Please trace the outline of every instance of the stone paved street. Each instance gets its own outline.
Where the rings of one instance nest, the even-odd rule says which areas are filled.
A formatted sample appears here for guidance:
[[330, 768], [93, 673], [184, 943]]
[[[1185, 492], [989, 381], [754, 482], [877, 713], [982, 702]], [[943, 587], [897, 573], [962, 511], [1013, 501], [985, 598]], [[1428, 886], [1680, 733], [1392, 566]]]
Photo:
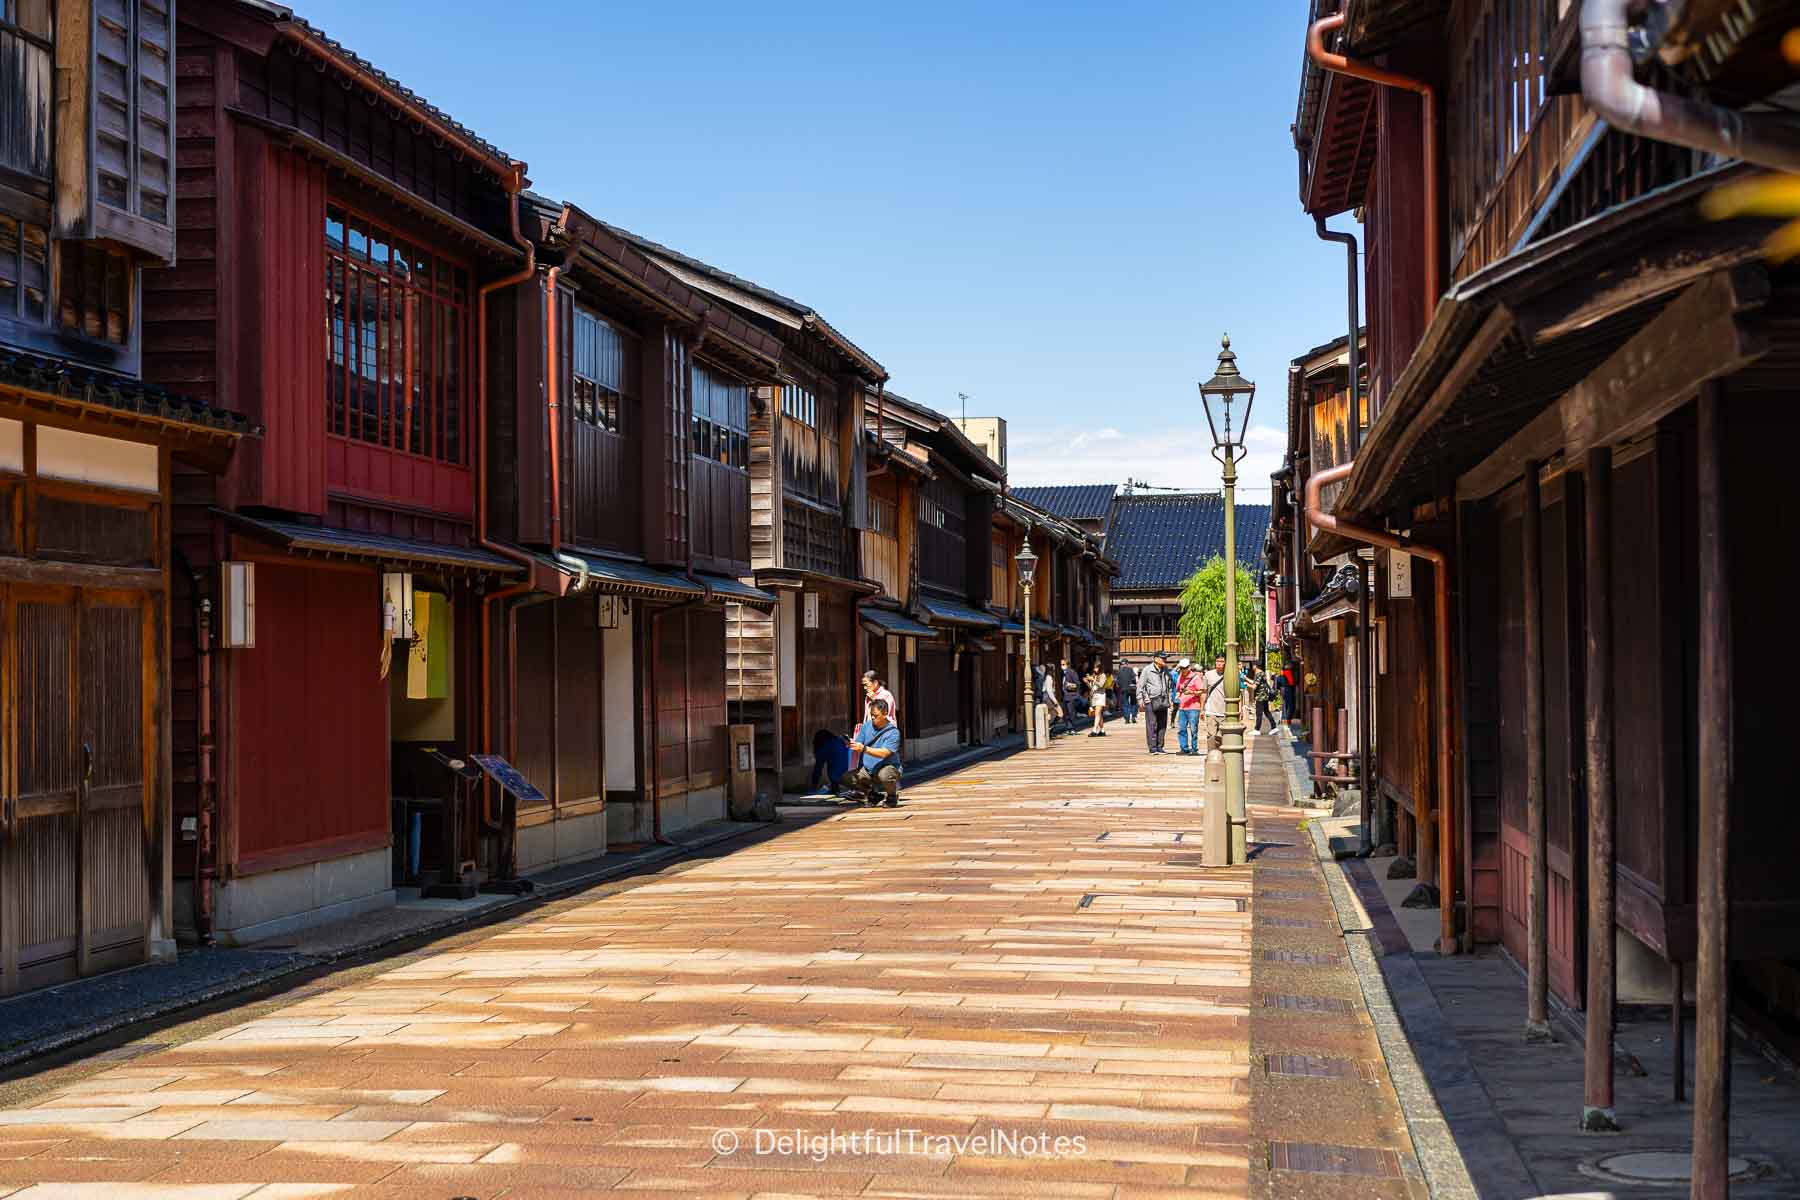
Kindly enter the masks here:
[[[0, 1113], [0, 1197], [78, 1197], [564, 1197], [576, 1194], [963, 1196], [1400, 1196], [1422, 1194], [1404, 1132], [1319, 870], [1293, 810], [1255, 807], [1253, 867], [1201, 871], [1200, 761], [1144, 755], [1140, 728], [1117, 726], [1107, 739], [1066, 738], [1049, 750], [981, 764], [909, 791], [900, 810], [801, 812], [784, 831], [632, 886], [583, 895], [497, 928], [188, 1033], [153, 1034], [166, 1048], [121, 1061], [79, 1063]], [[1271, 741], [1253, 768], [1253, 800], [1279, 803], [1284, 785]]]

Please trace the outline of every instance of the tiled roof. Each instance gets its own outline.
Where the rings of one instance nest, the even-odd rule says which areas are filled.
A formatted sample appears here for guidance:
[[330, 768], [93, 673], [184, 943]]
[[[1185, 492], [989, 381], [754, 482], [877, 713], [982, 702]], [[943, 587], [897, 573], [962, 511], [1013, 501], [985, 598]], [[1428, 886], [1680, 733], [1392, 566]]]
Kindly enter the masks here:
[[166, 391], [158, 386], [77, 365], [62, 360], [8, 348], [0, 351], [0, 385], [63, 400], [76, 400], [138, 415], [241, 435], [259, 433], [241, 413], [209, 406], [203, 402]]
[[[1136, 495], [1119, 498], [1105, 547], [1107, 555], [1120, 564], [1120, 575], [1112, 584], [1113, 590], [1176, 589], [1205, 562], [1224, 553], [1224, 513], [1222, 496], [1214, 492], [1165, 495]], [[1260, 570], [1269, 517], [1269, 506], [1237, 503], [1237, 553], [1240, 564], [1254, 573]]]
[[1011, 489], [1011, 494], [1026, 503], [1058, 517], [1070, 520], [1104, 520], [1116, 493], [1116, 485], [1110, 484], [1019, 487]]
[[246, 4], [279, 21], [288, 23], [312, 38], [324, 49], [357, 71], [363, 72], [382, 87], [390, 90], [403, 100], [475, 147], [503, 163], [512, 161], [510, 156], [424, 98], [293, 11], [289, 6], [268, 0], [241, 0]]

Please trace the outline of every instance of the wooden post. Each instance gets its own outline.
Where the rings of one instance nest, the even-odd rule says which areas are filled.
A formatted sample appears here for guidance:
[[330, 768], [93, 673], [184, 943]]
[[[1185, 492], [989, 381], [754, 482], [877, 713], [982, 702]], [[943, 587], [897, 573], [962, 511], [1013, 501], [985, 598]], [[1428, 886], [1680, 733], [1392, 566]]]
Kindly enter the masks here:
[[1670, 962], [1671, 986], [1671, 1038], [1673, 1089], [1673, 1100], [1680, 1104], [1685, 1098], [1685, 1072], [1684, 972], [1682, 963], [1677, 960]]
[[1525, 1041], [1537, 1043], [1554, 1040], [1548, 1014], [1548, 931], [1547, 926], [1548, 854], [1545, 794], [1544, 686], [1542, 588], [1542, 523], [1539, 462], [1526, 461], [1524, 471], [1522, 539], [1523, 636], [1522, 640], [1527, 819], [1531, 858], [1528, 885], [1528, 999]]
[[1585, 454], [1586, 500], [1585, 511], [1586, 773], [1589, 826], [1587, 1007], [1584, 1098], [1581, 1128], [1589, 1132], [1618, 1130], [1614, 1107], [1615, 905], [1615, 838], [1611, 589], [1611, 452], [1609, 446], [1594, 447]]
[[1722, 472], [1722, 400], [1717, 383], [1704, 387], [1698, 405], [1697, 493], [1700, 599], [1697, 698], [1699, 812], [1696, 889], [1698, 936], [1696, 959], [1696, 1060], [1693, 1107], [1693, 1167], [1690, 1196], [1697, 1200], [1709, 1200], [1729, 1194], [1729, 868], [1732, 733], [1730, 601]]

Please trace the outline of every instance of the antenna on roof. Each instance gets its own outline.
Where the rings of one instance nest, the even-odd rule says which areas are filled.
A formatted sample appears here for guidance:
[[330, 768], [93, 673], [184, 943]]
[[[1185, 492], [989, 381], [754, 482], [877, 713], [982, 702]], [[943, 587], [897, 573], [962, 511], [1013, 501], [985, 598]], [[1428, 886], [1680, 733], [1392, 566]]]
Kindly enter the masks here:
[[962, 423], [965, 433], [967, 432], [966, 428], [967, 418], [967, 403], [968, 397], [967, 393], [962, 392], [958, 392], [958, 396], [962, 403]]

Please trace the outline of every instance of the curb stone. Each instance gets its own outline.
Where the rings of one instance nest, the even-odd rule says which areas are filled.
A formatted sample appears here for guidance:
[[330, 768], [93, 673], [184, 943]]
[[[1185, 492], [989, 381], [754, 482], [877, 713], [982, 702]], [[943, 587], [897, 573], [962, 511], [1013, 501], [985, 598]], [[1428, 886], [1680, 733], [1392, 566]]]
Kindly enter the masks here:
[[[1526, 1197], [1541, 1193], [1411, 953], [1378, 954], [1372, 930], [1365, 929], [1343, 868], [1335, 859], [1323, 831], [1316, 823], [1307, 829], [1323, 870], [1348, 951], [1433, 1200], [1480, 1200], [1481, 1196]], [[1472, 1156], [1481, 1179], [1478, 1189], [1470, 1164]]]
[[[297, 955], [262, 970], [249, 970], [217, 985], [109, 1015], [96, 1022], [75, 1027], [0, 1050], [0, 1072], [31, 1060], [143, 1023], [266, 986], [299, 973], [368, 955], [393, 945], [484, 923], [498, 917], [514, 915], [529, 906], [577, 892], [600, 883], [634, 873], [648, 866], [660, 866], [693, 853], [768, 828], [769, 826], [737, 824], [594, 871], [540, 886], [530, 894], [514, 897], [476, 910], [449, 914], [443, 919], [342, 946], [327, 953]], [[162, 969], [156, 963], [127, 968], [131, 972]]]

